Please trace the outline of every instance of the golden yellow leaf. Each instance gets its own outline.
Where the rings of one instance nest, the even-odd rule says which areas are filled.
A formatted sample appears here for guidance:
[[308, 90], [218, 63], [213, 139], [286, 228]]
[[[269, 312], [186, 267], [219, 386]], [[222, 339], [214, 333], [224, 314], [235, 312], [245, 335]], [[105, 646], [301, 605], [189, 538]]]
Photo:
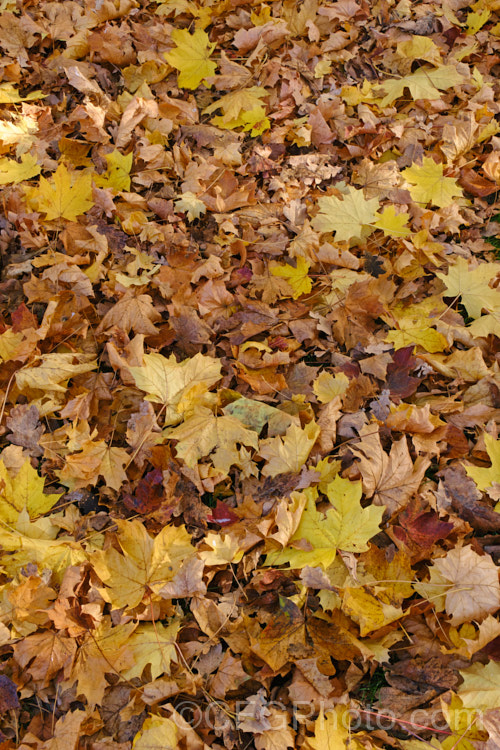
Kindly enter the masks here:
[[224, 114], [213, 117], [211, 121], [213, 125], [226, 129], [234, 129], [240, 127], [245, 131], [251, 131], [252, 136], [259, 135], [271, 126], [261, 99], [268, 96], [268, 92], [262, 87], [254, 86], [235, 91], [218, 98], [204, 110], [204, 114], [210, 114], [220, 108]]
[[323, 371], [315, 380], [313, 384], [313, 390], [318, 399], [322, 403], [328, 403], [338, 396], [342, 396], [346, 391], [349, 385], [349, 378], [342, 372], [336, 373], [335, 376], [330, 373]]
[[217, 359], [197, 353], [192, 357], [178, 362], [173, 354], [167, 358], [160, 354], [155, 353], [143, 355], [143, 366], [129, 368], [137, 386], [147, 394], [146, 399], [154, 403], [166, 405], [165, 424], [175, 424], [181, 421], [187, 411], [192, 411], [194, 406], [197, 402], [202, 403], [208, 391], [221, 377], [221, 361]]
[[237, 419], [231, 416], [216, 417], [208, 408], [200, 408], [182, 424], [168, 431], [166, 436], [170, 439], [177, 440], [176, 450], [177, 456], [183, 460], [188, 467], [194, 468], [200, 459], [209, 457], [215, 469], [227, 475], [231, 466], [240, 464], [240, 455], [237, 446], [244, 445], [256, 449], [258, 445], [257, 435], [253, 430], [249, 430]]
[[111, 547], [104, 551], [96, 551], [91, 557], [91, 562], [95, 571], [106, 587], [100, 590], [104, 598], [111, 603], [113, 610], [125, 607], [132, 609], [139, 605], [147, 592], [157, 593], [167, 581], [171, 581], [179, 569], [182, 562], [194, 555], [195, 551], [190, 542], [190, 537], [184, 527], [165, 526], [153, 539], [139, 520], [126, 521], [117, 519], [118, 533], [117, 537], [122, 553]]
[[64, 164], [60, 164], [50, 181], [41, 176], [38, 188], [30, 190], [27, 195], [28, 203], [34, 210], [45, 214], [47, 221], [63, 218], [73, 221], [88, 210], [94, 205], [92, 198], [92, 176], [91, 172], [70, 173]]
[[289, 562], [291, 568], [314, 567], [320, 565], [325, 569], [334, 562], [337, 549], [348, 552], [361, 552], [368, 549], [368, 541], [380, 531], [379, 527], [384, 512], [383, 508], [372, 506], [362, 508], [360, 502], [362, 494], [361, 482], [352, 482], [338, 476], [328, 485], [326, 493], [333, 507], [324, 513], [316, 509], [315, 497], [310, 489], [307, 493], [307, 504], [302, 514], [300, 522], [287, 547], [278, 553], [270, 552], [266, 559], [266, 565], [281, 565]]
[[132, 750], [153, 750], [161, 748], [161, 750], [177, 750], [179, 746], [177, 737], [178, 733], [176, 724], [170, 719], [159, 716], [150, 716], [144, 722], [141, 729], [134, 739], [132, 746]]
[[500, 263], [482, 263], [471, 269], [465, 258], [459, 256], [455, 263], [449, 266], [447, 274], [436, 272], [436, 276], [445, 284], [447, 297], [460, 297], [469, 315], [474, 318], [479, 318], [483, 309], [493, 312], [500, 311], [500, 292], [490, 287], [488, 283], [500, 273]]
[[34, 518], [45, 513], [53, 507], [60, 497], [60, 494], [44, 494], [45, 480], [37, 474], [36, 470], [32, 466], [29, 460], [25, 461], [18, 473], [14, 475], [5, 468], [4, 463], [0, 459], [0, 519], [9, 524], [15, 524], [22, 510], [26, 509], [30, 517]]
[[115, 149], [115, 150], [105, 156], [108, 165], [106, 172], [100, 175], [94, 175], [93, 180], [97, 186], [111, 188], [116, 192], [129, 190], [131, 182], [130, 177], [130, 172], [133, 160], [133, 151], [126, 155]]
[[86, 553], [81, 543], [75, 542], [71, 536], [63, 536], [56, 539], [59, 529], [52, 523], [50, 518], [39, 518], [30, 523], [28, 512], [24, 510], [20, 512], [13, 530], [0, 526], [0, 543], [4, 553], [9, 551], [10, 555], [2, 554], [0, 559], [6, 573], [14, 577], [18, 573], [20, 568], [31, 563], [38, 565], [41, 570], [45, 568], [52, 570], [54, 581], [60, 581], [63, 573], [71, 565], [77, 565], [83, 563], [86, 559]]
[[176, 46], [172, 51], [164, 55], [167, 62], [179, 71], [178, 80], [179, 87], [194, 89], [205, 79], [213, 75], [218, 65], [209, 59], [216, 45], [210, 42], [207, 33], [197, 28], [192, 36], [187, 29], [174, 29], [171, 33], [171, 37]]
[[347, 744], [350, 739], [350, 717], [347, 706], [339, 705], [334, 710], [330, 710], [325, 713], [321, 710], [314, 726], [314, 736], [306, 739], [306, 747], [312, 750], [346, 750]]
[[270, 265], [271, 275], [285, 279], [292, 289], [292, 295], [293, 299], [297, 299], [304, 294], [308, 294], [312, 288], [312, 282], [308, 274], [310, 264], [302, 257], [298, 257], [295, 267], [288, 264], [284, 265], [274, 264]]
[[394, 205], [385, 206], [383, 212], [376, 212], [376, 221], [374, 222], [374, 226], [382, 230], [385, 236], [394, 237], [406, 237], [411, 233], [408, 227], [409, 214], [405, 212], [396, 213]]
[[[36, 367], [25, 367], [17, 371], [15, 375], [17, 386], [21, 392], [38, 391], [53, 391], [65, 394], [68, 380], [76, 375], [89, 372], [96, 368], [97, 363], [92, 355], [67, 353], [47, 353], [40, 358], [40, 364]], [[73, 364], [75, 359], [80, 364]]]
[[318, 199], [319, 212], [311, 221], [312, 228], [321, 233], [334, 232], [336, 241], [348, 241], [352, 239], [358, 239], [368, 237], [373, 231], [373, 224], [377, 218], [377, 210], [379, 206], [379, 202], [377, 198], [366, 199], [362, 190], [349, 187], [348, 192], [344, 195], [342, 200], [334, 196], [323, 197]]
[[479, 490], [485, 491], [493, 485], [498, 484], [500, 489], [500, 440], [496, 440], [488, 433], [484, 433], [484, 440], [487, 452], [491, 462], [491, 466], [487, 468], [468, 465], [465, 466], [466, 473], [474, 480]]
[[432, 318], [417, 317], [413, 319], [405, 316], [398, 321], [398, 328], [393, 330], [389, 331], [385, 340], [394, 344], [395, 350], [400, 349], [410, 345], [419, 346], [431, 353], [441, 352], [448, 347], [448, 343], [445, 337], [432, 326]]
[[294, 424], [289, 427], [284, 436], [267, 439], [260, 442], [259, 453], [267, 462], [262, 471], [263, 476], [274, 476], [284, 473], [296, 473], [300, 472], [306, 461], [312, 448], [320, 433], [320, 427], [313, 422], [309, 422], [303, 429]]
[[133, 656], [133, 665], [122, 672], [123, 676], [126, 680], [130, 680], [141, 677], [142, 672], [148, 664], [151, 668], [151, 674], [153, 681], [163, 674], [170, 674], [170, 663], [177, 660], [177, 652], [175, 646], [176, 637], [182, 621], [174, 619], [166, 625], [160, 622], [152, 623], [141, 623], [129, 637], [127, 641], [127, 650], [130, 650]]
[[458, 688], [457, 693], [466, 708], [482, 710], [492, 708], [498, 708], [500, 701], [500, 664], [494, 661], [490, 661], [485, 665], [478, 662], [465, 669], [459, 671], [464, 681]]
[[6, 158], [0, 159], [0, 185], [15, 184], [28, 180], [40, 174], [40, 168], [35, 157], [29, 154], [22, 154], [20, 162]]
[[408, 88], [413, 99], [440, 99], [440, 91], [446, 90], [462, 83], [464, 79], [462, 75], [458, 73], [455, 65], [446, 65], [435, 68], [431, 68], [427, 66], [420, 68], [415, 72], [400, 78], [387, 78], [381, 84], [371, 87], [370, 92], [371, 97], [382, 97], [376, 100], [378, 105], [381, 109], [389, 105], [404, 94], [405, 88]]
[[424, 157], [422, 165], [413, 165], [402, 172], [403, 177], [409, 184], [409, 191], [414, 201], [424, 206], [430, 203], [442, 208], [450, 206], [463, 196], [462, 190], [454, 178], [444, 176], [442, 164], [436, 163], [431, 157]]

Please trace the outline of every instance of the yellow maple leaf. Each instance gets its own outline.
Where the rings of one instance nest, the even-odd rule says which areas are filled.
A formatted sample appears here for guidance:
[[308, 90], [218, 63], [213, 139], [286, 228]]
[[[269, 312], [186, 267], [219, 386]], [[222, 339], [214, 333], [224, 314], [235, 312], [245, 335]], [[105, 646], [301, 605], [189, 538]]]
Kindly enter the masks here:
[[362, 189], [356, 189], [351, 186], [342, 199], [332, 196], [323, 197], [318, 200], [319, 212], [313, 219], [311, 223], [315, 230], [322, 233], [335, 232], [335, 240], [340, 241], [347, 241], [366, 237], [373, 232], [373, 224], [377, 218], [377, 210], [379, 206], [379, 202], [377, 198], [366, 199]]
[[57, 518], [53, 515], [49, 518], [39, 517], [31, 523], [27, 510], [21, 510], [13, 530], [0, 526], [0, 544], [2, 548], [1, 562], [5, 573], [13, 577], [18, 575], [20, 568], [32, 563], [38, 565], [41, 571], [45, 568], [52, 570], [55, 582], [60, 582], [62, 576], [70, 565], [78, 565], [86, 561], [86, 553], [81, 543], [77, 543], [70, 536], [63, 536], [56, 539], [59, 530], [54, 522]]
[[397, 44], [397, 50], [398, 54], [405, 58], [412, 60], [424, 60], [432, 64], [439, 66], [441, 59], [441, 52], [435, 42], [427, 37], [418, 35], [414, 35], [411, 39]]
[[462, 190], [454, 178], [443, 176], [443, 165], [436, 163], [431, 157], [424, 157], [421, 166], [414, 164], [402, 171], [402, 175], [409, 184], [409, 191], [414, 201], [424, 206], [430, 203], [441, 208], [447, 207], [455, 203], [457, 198], [463, 197]]
[[170, 35], [177, 47], [164, 55], [167, 62], [179, 71], [178, 80], [178, 86], [195, 90], [204, 79], [213, 75], [217, 67], [216, 63], [208, 59], [216, 46], [215, 42], [210, 44], [208, 34], [204, 31], [197, 29], [192, 36], [187, 29], [174, 29]]
[[107, 163], [107, 169], [105, 173], [100, 175], [94, 175], [93, 180], [98, 187], [112, 188], [116, 192], [129, 190], [131, 182], [130, 177], [130, 172], [133, 160], [133, 151], [126, 155], [124, 155], [116, 149], [112, 152], [105, 155]]
[[410, 345], [419, 346], [431, 353], [441, 352], [449, 346], [445, 336], [432, 327], [432, 318], [417, 317], [413, 318], [405, 317], [398, 320], [398, 329], [390, 330], [385, 340], [388, 342], [393, 343], [396, 350], [403, 348]]
[[232, 92], [219, 98], [204, 110], [204, 114], [210, 114], [220, 108], [224, 114], [213, 117], [211, 121], [213, 125], [226, 129], [234, 129], [240, 127], [245, 131], [251, 131], [252, 136], [258, 135], [270, 128], [270, 123], [267, 117], [261, 100], [269, 94], [263, 87], [255, 86]]
[[338, 396], [342, 396], [346, 391], [349, 385], [349, 378], [342, 372], [336, 373], [334, 377], [331, 373], [324, 371], [315, 379], [313, 386], [313, 390], [318, 399], [322, 403], [328, 403]]
[[484, 25], [489, 19], [491, 15], [491, 11], [486, 8], [479, 12], [472, 12], [468, 13], [467, 17], [466, 26], [466, 35], [473, 35], [477, 33]]
[[494, 614], [500, 606], [500, 585], [498, 579], [498, 569], [489, 555], [479, 555], [469, 546], [449, 550], [444, 557], [435, 559], [430, 571], [430, 581], [412, 584], [416, 591], [430, 601], [437, 611], [445, 611], [451, 618], [451, 625], [457, 625], [474, 620], [482, 621], [488, 614]]
[[199, 460], [209, 456], [215, 468], [225, 474], [229, 472], [231, 465], [240, 465], [240, 455], [236, 445], [245, 445], [256, 449], [258, 444], [257, 434], [252, 430], [248, 430], [237, 418], [230, 416], [217, 417], [208, 408], [200, 408], [182, 424], [172, 429], [168, 430], [166, 434], [169, 439], [177, 440], [176, 451], [178, 457], [184, 460], [188, 467], [194, 468]]
[[[465, 669], [459, 671], [464, 681], [458, 688], [457, 693], [464, 706], [469, 709], [473, 708], [481, 710], [490, 709], [498, 709], [500, 702], [500, 664], [494, 661], [490, 661], [485, 665], [478, 662]], [[494, 739], [491, 746], [494, 746]]]
[[464, 257], [458, 257], [454, 265], [449, 267], [447, 275], [436, 271], [436, 276], [441, 279], [446, 286], [446, 297], [456, 297], [460, 296], [468, 314], [473, 318], [479, 318], [483, 309], [493, 312], [500, 310], [500, 292], [496, 289], [489, 287], [489, 283], [500, 271], [500, 263], [482, 263], [472, 270]]
[[105, 675], [113, 665], [113, 670], [124, 670], [133, 666], [134, 655], [128, 647], [128, 641], [138, 625], [134, 622], [123, 622], [117, 626], [113, 627], [109, 616], [105, 616], [98, 624], [94, 631], [88, 630], [78, 650], [76, 658], [69, 681], [69, 685], [76, 683], [76, 695], [83, 695], [90, 708], [101, 703], [108, 684]]
[[175, 424], [181, 421], [185, 413], [193, 410], [196, 403], [205, 403], [209, 388], [221, 379], [221, 361], [217, 359], [197, 353], [191, 358], [178, 362], [173, 354], [169, 358], [157, 353], [143, 355], [143, 366], [129, 368], [137, 386], [147, 394], [146, 399], [154, 403], [166, 405], [165, 424]]
[[[78, 374], [89, 372], [97, 367], [97, 363], [92, 355], [67, 353], [49, 353], [40, 356], [40, 364], [36, 367], [32, 366], [22, 368], [16, 372], [16, 380], [17, 386], [22, 393], [31, 390], [52, 391], [65, 393], [68, 380]], [[74, 364], [74, 360], [80, 363]]]
[[[326, 493], [332, 507], [324, 513], [317, 510], [315, 499], [316, 492], [307, 491], [307, 503], [296, 531], [283, 550], [276, 553], [271, 552], [266, 559], [266, 565], [281, 565], [287, 563], [293, 568], [321, 566], [326, 569], [334, 562], [337, 549], [348, 552], [361, 552], [368, 549], [368, 541], [380, 531], [379, 526], [384, 512], [383, 508], [372, 506], [362, 508], [360, 502], [362, 495], [361, 482], [354, 482], [337, 476], [327, 487]], [[304, 550], [304, 540], [309, 548]]]
[[170, 665], [172, 661], [176, 661], [177, 652], [174, 644], [181, 624], [181, 620], [173, 619], [166, 625], [160, 622], [154, 623], [141, 623], [135, 631], [127, 640], [127, 649], [133, 654], [133, 665], [122, 672], [124, 679], [129, 680], [140, 678], [145, 667], [149, 664], [151, 668], [151, 675], [153, 680], [157, 679], [162, 673], [170, 674]]
[[26, 97], [21, 97], [18, 91], [11, 83], [4, 82], [0, 84], [0, 104], [18, 103], [24, 101], [30, 101], [43, 98], [47, 95], [38, 90], [28, 93]]
[[404, 94], [405, 88], [408, 88], [413, 99], [427, 99], [431, 100], [440, 98], [440, 90], [446, 90], [463, 82], [465, 78], [457, 72], [455, 65], [446, 65], [435, 68], [423, 67], [412, 73], [401, 78], [386, 79], [379, 85], [371, 87], [370, 92], [371, 99], [375, 96], [375, 100], [379, 107], [383, 108], [390, 105]]
[[295, 424], [290, 426], [283, 437], [279, 436], [261, 441], [259, 448], [259, 453], [267, 462], [262, 471], [263, 476], [274, 476], [284, 473], [296, 473], [300, 472], [306, 461], [312, 448], [320, 433], [320, 427], [311, 421], [303, 430]]
[[191, 538], [183, 526], [166, 526], [152, 539], [141, 521], [135, 520], [128, 521], [117, 519], [118, 533], [117, 538], [122, 552], [118, 552], [113, 546], [104, 551], [97, 551], [91, 555], [91, 563], [95, 571], [105, 586], [101, 591], [103, 598], [111, 603], [113, 610], [125, 607], [132, 609], [140, 604], [145, 594], [149, 592], [158, 593], [167, 581], [172, 580], [183, 562], [194, 555], [195, 551], [190, 542]]
[[46, 214], [47, 221], [63, 218], [73, 221], [79, 216], [83, 214], [94, 205], [92, 198], [92, 176], [90, 172], [83, 172], [72, 175], [64, 164], [60, 164], [50, 181], [41, 176], [39, 187], [31, 190], [27, 194], [27, 202], [34, 210]]
[[132, 746], [132, 750], [152, 750], [155, 748], [162, 748], [162, 750], [175, 750], [179, 747], [177, 726], [173, 720], [159, 716], [150, 716], [144, 722], [141, 729], [135, 737]]
[[500, 440], [496, 440], [488, 433], [484, 433], [484, 440], [487, 452], [491, 462], [491, 466], [487, 468], [469, 465], [465, 466], [466, 473], [474, 480], [479, 490], [485, 491], [493, 485], [500, 484]]
[[186, 213], [188, 220], [191, 221], [197, 219], [206, 212], [207, 208], [206, 204], [191, 191], [182, 192], [180, 199], [175, 201], [175, 207], [177, 211]]
[[40, 168], [35, 157], [29, 154], [22, 154], [20, 162], [6, 158], [0, 159], [0, 185], [15, 184], [28, 180], [40, 174]]
[[374, 222], [374, 226], [382, 230], [385, 236], [394, 237], [403, 237], [407, 236], [411, 233], [407, 226], [409, 218], [409, 214], [406, 212], [396, 214], [395, 208], [392, 204], [384, 208], [383, 212], [377, 212], [376, 215], [377, 220]]
[[14, 474], [6, 469], [4, 463], [0, 459], [0, 519], [10, 524], [15, 524], [22, 510], [26, 509], [30, 517], [34, 518], [45, 513], [52, 508], [61, 496], [60, 494], [44, 494], [45, 480], [39, 476], [28, 459], [22, 466], [18, 472]]
[[358, 750], [356, 741], [351, 735], [349, 710], [347, 706], [343, 705], [338, 705], [333, 710], [328, 710], [325, 715], [322, 708], [314, 726], [314, 736], [306, 739], [305, 746], [311, 750], [345, 750], [348, 744], [354, 750]]
[[306, 259], [302, 257], [297, 257], [296, 268], [289, 264], [283, 265], [275, 264], [271, 264], [270, 271], [273, 276], [279, 277], [285, 279], [293, 290], [292, 295], [293, 299], [298, 299], [301, 295], [310, 293], [312, 286], [312, 282], [308, 274], [310, 265]]
[[38, 131], [38, 124], [35, 117], [26, 115], [14, 116], [12, 120], [0, 120], [0, 142], [7, 145], [16, 144], [16, 155], [19, 156], [29, 150], [35, 141], [35, 135]]

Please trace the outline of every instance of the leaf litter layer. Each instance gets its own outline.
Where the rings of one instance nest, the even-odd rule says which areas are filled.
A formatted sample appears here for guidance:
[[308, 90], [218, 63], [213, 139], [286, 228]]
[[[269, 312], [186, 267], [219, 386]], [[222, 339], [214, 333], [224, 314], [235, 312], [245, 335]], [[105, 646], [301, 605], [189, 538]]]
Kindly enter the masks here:
[[492, 750], [500, 746], [500, 541], [499, 207], [500, 163], [499, 85], [500, 3], [495, 0], [428, 2], [182, 0], [37, 3], [2, 0], [0, 18], [1, 329], [0, 598], [2, 750], [147, 750], [151, 748], [355, 750]]

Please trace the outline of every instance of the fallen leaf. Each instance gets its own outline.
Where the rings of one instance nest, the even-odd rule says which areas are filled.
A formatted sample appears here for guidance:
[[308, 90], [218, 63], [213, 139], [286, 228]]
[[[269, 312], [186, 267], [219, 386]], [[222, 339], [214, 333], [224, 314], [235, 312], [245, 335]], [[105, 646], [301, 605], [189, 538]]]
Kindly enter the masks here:
[[60, 164], [50, 181], [41, 176], [38, 188], [28, 191], [28, 202], [38, 211], [44, 213], [47, 221], [63, 218], [72, 221], [90, 209], [94, 204], [92, 198], [92, 176], [90, 172], [84, 172], [71, 174], [64, 164]]
[[208, 35], [199, 28], [191, 35], [187, 29], [174, 29], [171, 33], [171, 39], [177, 45], [172, 51], [164, 54], [166, 61], [179, 71], [178, 80], [178, 86], [192, 89], [196, 89], [204, 79], [208, 78], [214, 74], [217, 65], [209, 59], [215, 47], [215, 43], [210, 43]]
[[358, 460], [357, 464], [362, 476], [363, 489], [367, 496], [373, 498], [373, 502], [377, 505], [383, 505], [390, 514], [404, 507], [412, 495], [417, 492], [425, 472], [430, 464], [430, 458], [419, 456], [413, 464], [409, 453], [406, 437], [402, 437], [399, 441], [393, 443], [389, 455], [384, 451], [380, 440], [379, 431], [374, 425], [367, 425], [360, 432], [361, 441], [350, 449]]

